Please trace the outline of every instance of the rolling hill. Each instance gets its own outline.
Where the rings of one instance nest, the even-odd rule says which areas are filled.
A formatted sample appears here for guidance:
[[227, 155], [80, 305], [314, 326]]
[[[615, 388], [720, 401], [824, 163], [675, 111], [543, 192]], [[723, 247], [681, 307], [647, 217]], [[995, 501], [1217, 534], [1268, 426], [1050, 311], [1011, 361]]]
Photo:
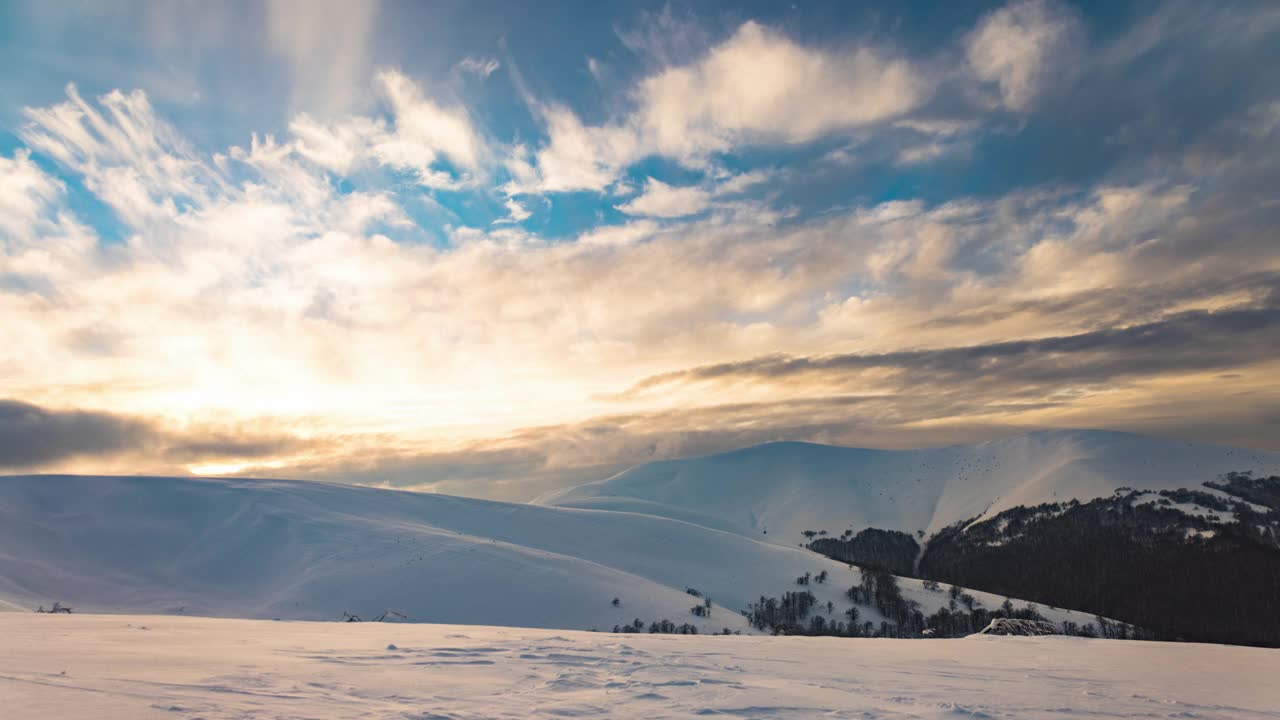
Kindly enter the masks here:
[[[701, 632], [752, 630], [740, 612], [761, 598], [797, 590], [797, 577], [827, 572], [828, 582], [809, 584], [819, 614], [839, 619], [851, 605], [845, 590], [863, 580], [859, 570], [798, 548], [787, 548], [677, 520], [640, 514], [534, 506], [313, 482], [143, 477], [14, 476], [0, 478], [0, 605], [28, 610], [60, 600], [80, 611], [189, 614], [232, 617], [337, 620], [346, 612], [369, 618], [391, 609], [417, 621], [575, 629], [609, 629], [616, 625], [665, 619], [698, 626]], [[901, 593], [927, 616], [949, 603], [946, 595], [915, 580], [902, 580]], [[702, 601], [685, 593], [691, 587], [714, 600], [711, 618], [696, 617], [690, 609]], [[1093, 617], [1044, 608], [1050, 620], [1089, 623]], [[886, 618], [874, 606], [861, 607], [860, 622], [878, 624]], [[978, 604], [995, 609], [1004, 598], [974, 592]]]

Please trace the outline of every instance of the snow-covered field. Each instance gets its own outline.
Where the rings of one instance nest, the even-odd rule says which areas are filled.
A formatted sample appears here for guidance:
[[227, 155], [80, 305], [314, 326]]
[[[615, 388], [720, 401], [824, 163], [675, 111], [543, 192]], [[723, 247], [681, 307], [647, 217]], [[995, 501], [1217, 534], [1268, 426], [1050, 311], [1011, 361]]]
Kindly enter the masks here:
[[623, 635], [493, 627], [408, 624], [282, 622], [152, 616], [59, 616], [0, 613], [0, 715], [8, 720], [63, 718], [454, 718], [609, 717], [645, 719], [712, 716], [751, 718], [1280, 718], [1280, 684], [1275, 677], [1280, 651], [1240, 647], [1050, 638], [973, 637], [960, 640], [917, 640]]
[[800, 541], [804, 530], [825, 530], [833, 534], [870, 527], [929, 535], [955, 522], [998, 513], [1009, 508], [1108, 496], [1121, 487], [1150, 490], [1198, 487], [1226, 472], [1251, 470], [1260, 475], [1280, 474], [1280, 453], [1245, 449], [1098, 430], [1061, 430], [1031, 433], [978, 444], [911, 450], [876, 450], [801, 443], [773, 443], [711, 456], [647, 463], [607, 479], [548, 495], [536, 502], [554, 506], [616, 510], [674, 518], [791, 546]]

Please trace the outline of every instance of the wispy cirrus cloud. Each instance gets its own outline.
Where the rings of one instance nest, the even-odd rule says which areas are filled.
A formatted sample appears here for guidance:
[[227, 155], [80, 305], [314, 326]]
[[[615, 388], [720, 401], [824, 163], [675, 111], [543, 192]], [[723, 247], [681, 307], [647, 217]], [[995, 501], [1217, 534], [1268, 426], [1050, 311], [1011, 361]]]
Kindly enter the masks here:
[[483, 78], [487, 78], [501, 67], [501, 63], [497, 59], [489, 57], [474, 57], [468, 56], [458, 63], [457, 67], [461, 70], [465, 72], [471, 73]]

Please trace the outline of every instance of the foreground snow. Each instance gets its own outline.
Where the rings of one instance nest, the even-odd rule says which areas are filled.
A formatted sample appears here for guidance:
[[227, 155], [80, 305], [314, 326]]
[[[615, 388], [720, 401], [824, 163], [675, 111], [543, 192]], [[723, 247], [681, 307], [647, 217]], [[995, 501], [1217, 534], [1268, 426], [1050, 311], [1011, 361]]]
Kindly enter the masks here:
[[974, 637], [961, 640], [911, 640], [625, 635], [473, 626], [313, 623], [146, 616], [54, 616], [0, 612], [0, 713], [9, 720], [28, 718], [502, 718], [599, 716], [657, 718], [709, 715], [780, 718], [1111, 717], [1280, 718], [1280, 684], [1275, 683], [1276, 651], [1241, 647], [1049, 638]]

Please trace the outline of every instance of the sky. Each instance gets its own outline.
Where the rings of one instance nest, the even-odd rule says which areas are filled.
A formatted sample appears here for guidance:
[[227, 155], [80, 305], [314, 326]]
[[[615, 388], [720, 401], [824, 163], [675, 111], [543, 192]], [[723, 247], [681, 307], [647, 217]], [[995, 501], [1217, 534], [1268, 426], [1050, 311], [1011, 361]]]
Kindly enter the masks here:
[[789, 439], [891, 449], [974, 442], [1045, 428], [1103, 428], [1278, 450], [1280, 430], [1280, 73], [1280, 6], [1267, 2], [669, 2], [276, 2], [0, 2], [0, 472], [84, 472], [299, 477], [520, 500], [645, 462]]

